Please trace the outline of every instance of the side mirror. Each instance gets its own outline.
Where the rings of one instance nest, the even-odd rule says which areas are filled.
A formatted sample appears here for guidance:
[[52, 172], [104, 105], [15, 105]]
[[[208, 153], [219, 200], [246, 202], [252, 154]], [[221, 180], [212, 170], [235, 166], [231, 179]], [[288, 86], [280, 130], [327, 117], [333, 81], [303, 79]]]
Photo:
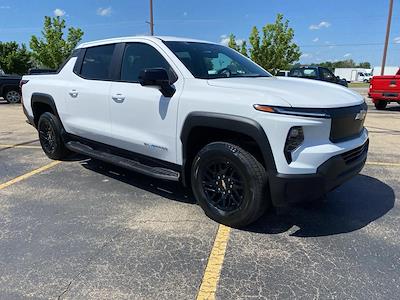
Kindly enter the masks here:
[[143, 86], [151, 86], [158, 87], [163, 96], [167, 97], [171, 97], [173, 96], [175, 92], [175, 88], [170, 84], [170, 80], [168, 74], [166, 70], [162, 68], [151, 68], [149, 69], [144, 69], [140, 72], [139, 79], [139, 83]]

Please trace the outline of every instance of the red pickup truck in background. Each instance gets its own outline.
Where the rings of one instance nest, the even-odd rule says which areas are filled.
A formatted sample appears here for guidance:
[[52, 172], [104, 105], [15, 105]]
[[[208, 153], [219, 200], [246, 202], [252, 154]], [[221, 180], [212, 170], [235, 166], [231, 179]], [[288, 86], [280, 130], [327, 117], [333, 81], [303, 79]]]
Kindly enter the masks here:
[[388, 103], [392, 102], [396, 102], [400, 104], [400, 68], [396, 75], [384, 76], [375, 76], [371, 79], [369, 92], [369, 96], [372, 100], [377, 110], [381, 110], [385, 109]]

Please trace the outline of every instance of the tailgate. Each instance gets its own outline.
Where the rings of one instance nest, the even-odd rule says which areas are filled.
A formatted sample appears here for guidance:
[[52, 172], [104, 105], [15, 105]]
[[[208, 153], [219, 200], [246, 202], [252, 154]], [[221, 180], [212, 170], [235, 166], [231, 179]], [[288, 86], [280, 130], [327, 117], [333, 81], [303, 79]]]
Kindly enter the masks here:
[[400, 76], [381, 76], [377, 77], [373, 77], [373, 79], [371, 82], [370, 92], [373, 93], [381, 93], [386, 97], [398, 97], [398, 96], [400, 92]]

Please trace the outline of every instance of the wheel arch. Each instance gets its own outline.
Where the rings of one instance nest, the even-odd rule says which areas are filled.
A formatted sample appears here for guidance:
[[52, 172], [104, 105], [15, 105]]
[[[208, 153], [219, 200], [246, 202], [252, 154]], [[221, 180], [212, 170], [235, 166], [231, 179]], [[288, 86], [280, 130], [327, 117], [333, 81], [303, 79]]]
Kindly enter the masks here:
[[[191, 164], [196, 153], [192, 153], [194, 138], [195, 134], [204, 130], [208, 133], [212, 134], [216, 132], [221, 133], [228, 133], [228, 137], [224, 136], [222, 140], [229, 141], [229, 138], [235, 138], [235, 135], [241, 137], [247, 137], [253, 141], [254, 141], [259, 150], [262, 161], [263, 164], [268, 171], [276, 171], [276, 166], [269, 140], [263, 129], [259, 123], [252, 119], [240, 116], [219, 113], [203, 112], [193, 112], [187, 116], [183, 124], [182, 130], [180, 135], [180, 139], [182, 143], [182, 154], [183, 158], [182, 175], [182, 181], [187, 187], [189, 183]], [[198, 147], [205, 146], [200, 143], [199, 143]]]
[[34, 125], [37, 127], [40, 116], [45, 112], [50, 112], [57, 116], [60, 120], [58, 113], [53, 97], [51, 95], [42, 93], [33, 93], [31, 99], [31, 106], [34, 117]]

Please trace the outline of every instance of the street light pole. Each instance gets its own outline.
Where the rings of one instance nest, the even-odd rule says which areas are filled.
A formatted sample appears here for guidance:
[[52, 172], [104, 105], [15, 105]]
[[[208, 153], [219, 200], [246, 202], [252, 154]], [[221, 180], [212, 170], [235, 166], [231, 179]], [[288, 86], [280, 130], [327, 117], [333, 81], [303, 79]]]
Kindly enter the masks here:
[[150, 0], [150, 23], [149, 21], [150, 27], [150, 35], [153, 36], [154, 34], [154, 26], [153, 11], [153, 0]]
[[383, 57], [382, 62], [381, 72], [381, 76], [385, 75], [384, 74], [386, 62], [387, 54], [388, 47], [390, 34], [391, 23], [393, 8], [393, 0], [390, 0], [389, 8], [389, 12], [387, 24], [386, 35], [384, 49]]

